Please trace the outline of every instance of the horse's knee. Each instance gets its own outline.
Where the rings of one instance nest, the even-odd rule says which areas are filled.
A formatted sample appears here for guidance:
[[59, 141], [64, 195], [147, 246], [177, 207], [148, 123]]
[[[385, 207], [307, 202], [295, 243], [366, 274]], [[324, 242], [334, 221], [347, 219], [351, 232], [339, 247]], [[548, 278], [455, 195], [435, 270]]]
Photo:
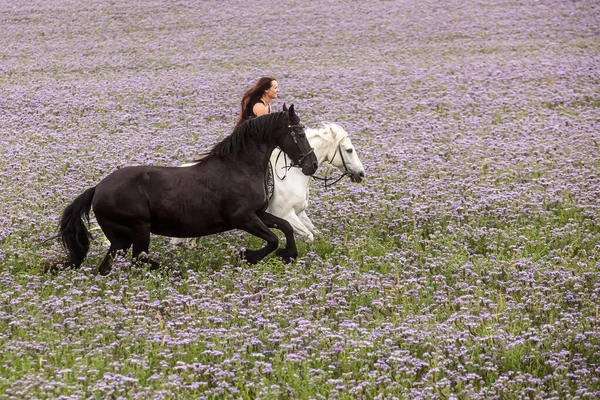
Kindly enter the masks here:
[[289, 231], [293, 231], [294, 228], [292, 224], [286, 218], [282, 218], [282, 221], [277, 223], [276, 226], [278, 229], [285, 233]]
[[296, 235], [309, 237], [313, 235], [311, 233], [310, 231], [302, 222], [298, 221], [295, 223], [290, 225], [293, 227], [293, 231]]
[[272, 237], [271, 234], [267, 240], [266, 238], [267, 244], [267, 248], [271, 249], [272, 250], [276, 249], [279, 245], [279, 237], [275, 234], [273, 233]]

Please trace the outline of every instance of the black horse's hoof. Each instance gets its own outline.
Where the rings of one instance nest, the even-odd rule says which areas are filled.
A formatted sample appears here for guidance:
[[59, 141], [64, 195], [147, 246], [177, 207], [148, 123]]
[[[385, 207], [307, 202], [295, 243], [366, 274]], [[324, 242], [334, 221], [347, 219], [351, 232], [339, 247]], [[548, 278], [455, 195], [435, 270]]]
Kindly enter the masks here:
[[291, 254], [285, 249], [279, 249], [276, 251], [276, 255], [281, 258], [284, 263], [287, 264], [291, 263], [297, 256], [297, 252], [296, 254]]
[[138, 256], [134, 262], [134, 264], [138, 267], [145, 267], [149, 270], [152, 271], [157, 270], [160, 266], [159, 262], [155, 261], [156, 260], [151, 259], [149, 255], [145, 253], [143, 253]]
[[241, 258], [245, 260], [248, 264], [256, 264], [259, 260], [258, 256], [256, 251], [246, 249], [246, 250], [241, 252]]
[[159, 262], [153, 260], [149, 260], [147, 261], [148, 269], [154, 271], [155, 270], [159, 269], [160, 265]]

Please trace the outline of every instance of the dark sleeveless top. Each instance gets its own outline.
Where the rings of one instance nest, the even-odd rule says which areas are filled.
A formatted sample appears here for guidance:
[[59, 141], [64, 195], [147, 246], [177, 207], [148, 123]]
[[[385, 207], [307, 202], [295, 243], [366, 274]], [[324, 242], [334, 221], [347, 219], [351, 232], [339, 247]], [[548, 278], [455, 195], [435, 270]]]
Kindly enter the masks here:
[[249, 102], [246, 111], [246, 115], [247, 115], [245, 119], [248, 119], [256, 117], [256, 116], [253, 111], [253, 107], [258, 103], [260, 103], [268, 107], [268, 113], [272, 112], [271, 111], [271, 107], [269, 104], [268, 106], [260, 99], [256, 99], [256, 100]]

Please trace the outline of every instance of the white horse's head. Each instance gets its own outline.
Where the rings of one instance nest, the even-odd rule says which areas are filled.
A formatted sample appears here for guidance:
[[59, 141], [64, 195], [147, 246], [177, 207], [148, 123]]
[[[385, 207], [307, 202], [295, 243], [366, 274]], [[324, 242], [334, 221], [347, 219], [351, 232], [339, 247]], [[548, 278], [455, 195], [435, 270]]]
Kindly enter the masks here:
[[344, 173], [348, 174], [353, 182], [361, 182], [365, 175], [365, 171], [362, 163], [351, 141], [347, 132], [339, 125], [331, 123], [324, 123], [325, 129], [321, 131], [321, 135], [327, 144], [327, 149], [325, 149], [325, 160], [327, 161]]

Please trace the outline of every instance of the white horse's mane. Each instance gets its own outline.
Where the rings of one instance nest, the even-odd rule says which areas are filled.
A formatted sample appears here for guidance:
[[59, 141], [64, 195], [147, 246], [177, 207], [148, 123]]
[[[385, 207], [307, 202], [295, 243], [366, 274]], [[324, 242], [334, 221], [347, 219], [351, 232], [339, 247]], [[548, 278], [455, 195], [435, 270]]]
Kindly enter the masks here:
[[334, 123], [329, 123], [323, 122], [323, 128], [317, 129], [306, 129], [306, 133], [309, 139], [312, 137], [317, 136], [321, 137], [324, 140], [329, 143], [333, 143], [336, 147], [337, 146], [350, 135], [340, 126]]

